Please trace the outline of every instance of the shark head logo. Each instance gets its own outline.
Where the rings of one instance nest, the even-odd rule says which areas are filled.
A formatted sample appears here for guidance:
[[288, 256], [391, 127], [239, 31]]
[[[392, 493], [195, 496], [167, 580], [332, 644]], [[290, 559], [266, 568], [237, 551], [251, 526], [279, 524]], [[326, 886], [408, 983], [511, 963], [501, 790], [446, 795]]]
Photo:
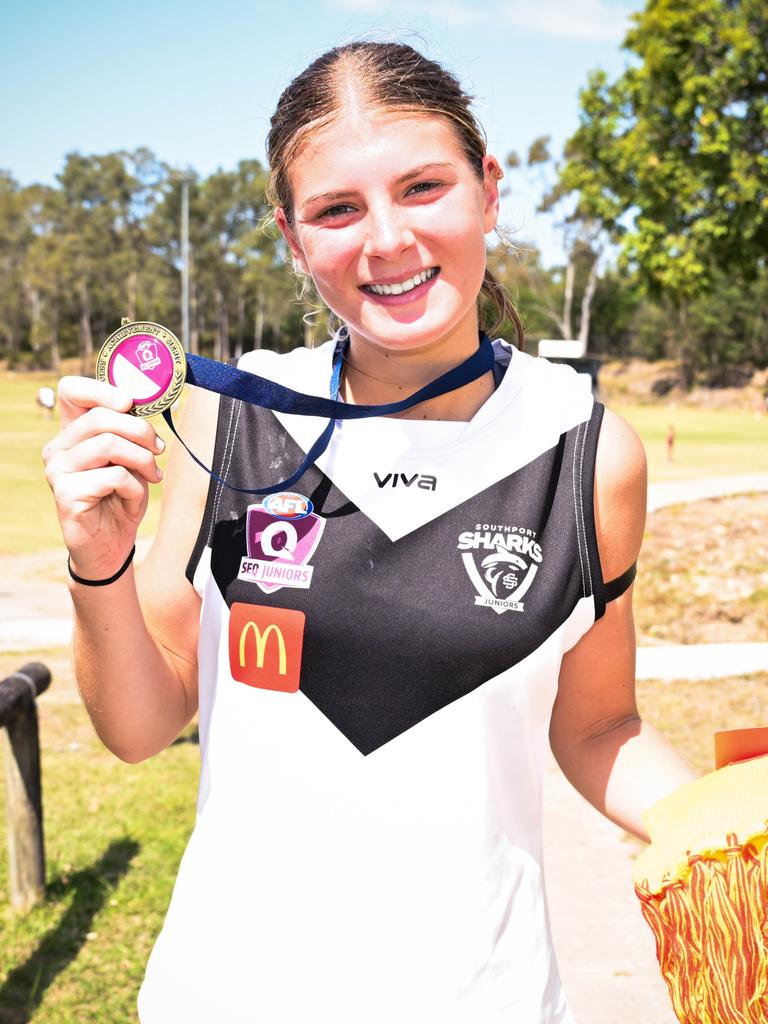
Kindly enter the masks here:
[[525, 573], [528, 567], [525, 561], [518, 555], [497, 546], [496, 552], [483, 558], [481, 565], [485, 579], [490, 585], [494, 595], [498, 597], [510, 597], [518, 587], [521, 573]]

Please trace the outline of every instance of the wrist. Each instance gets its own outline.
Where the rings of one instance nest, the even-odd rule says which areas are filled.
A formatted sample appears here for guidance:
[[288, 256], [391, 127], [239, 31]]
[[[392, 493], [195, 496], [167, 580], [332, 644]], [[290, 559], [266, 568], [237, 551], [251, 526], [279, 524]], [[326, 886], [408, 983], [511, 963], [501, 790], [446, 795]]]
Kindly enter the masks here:
[[136, 549], [134, 544], [127, 556], [120, 566], [111, 573], [104, 575], [83, 575], [77, 571], [77, 567], [73, 566], [70, 555], [68, 555], [67, 562], [68, 571], [71, 581], [78, 586], [97, 587], [106, 586], [116, 582], [124, 575], [132, 563]]

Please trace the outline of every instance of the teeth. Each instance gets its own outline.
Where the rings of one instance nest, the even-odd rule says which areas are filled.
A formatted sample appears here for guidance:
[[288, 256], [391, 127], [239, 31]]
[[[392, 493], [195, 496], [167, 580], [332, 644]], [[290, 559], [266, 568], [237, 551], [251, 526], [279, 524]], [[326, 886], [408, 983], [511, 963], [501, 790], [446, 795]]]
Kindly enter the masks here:
[[430, 268], [402, 282], [389, 285], [390, 284], [374, 285], [376, 284], [364, 285], [364, 289], [379, 295], [401, 294], [409, 291], [430, 279], [437, 273], [437, 268]]

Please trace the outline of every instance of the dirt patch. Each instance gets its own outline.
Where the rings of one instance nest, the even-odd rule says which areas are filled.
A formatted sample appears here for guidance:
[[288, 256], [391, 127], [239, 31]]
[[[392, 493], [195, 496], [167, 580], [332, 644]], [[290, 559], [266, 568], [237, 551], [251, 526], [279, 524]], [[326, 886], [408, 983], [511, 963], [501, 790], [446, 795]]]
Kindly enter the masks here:
[[697, 770], [703, 773], [714, 770], [714, 732], [724, 730], [768, 726], [768, 707], [765, 702], [768, 691], [768, 672], [749, 676], [701, 681], [677, 681], [672, 685], [657, 681], [637, 682], [637, 700], [641, 716], [661, 732]]
[[649, 516], [635, 590], [635, 612], [639, 644], [670, 643], [768, 642], [768, 495], [748, 495], [699, 502], [659, 510]]
[[708, 409], [732, 409], [747, 410], [763, 417], [768, 414], [768, 369], [754, 370], [748, 367], [722, 367], [701, 373], [691, 389], [685, 387], [683, 371], [678, 360], [663, 360], [651, 362], [639, 359], [609, 360], [602, 364], [599, 375], [601, 398], [609, 404], [634, 403], [668, 405], [672, 402], [687, 406]]

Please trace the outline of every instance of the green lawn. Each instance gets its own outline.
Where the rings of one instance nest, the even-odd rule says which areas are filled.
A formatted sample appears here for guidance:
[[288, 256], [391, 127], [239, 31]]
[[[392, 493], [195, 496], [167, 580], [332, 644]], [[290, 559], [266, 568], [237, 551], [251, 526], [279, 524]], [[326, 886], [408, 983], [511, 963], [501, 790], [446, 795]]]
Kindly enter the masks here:
[[[43, 476], [41, 453], [43, 446], [58, 430], [58, 418], [49, 418], [35, 405], [35, 393], [43, 385], [55, 386], [55, 380], [45, 373], [16, 374], [0, 372], [0, 475], [2, 479], [3, 506], [0, 515], [0, 554], [32, 553], [61, 546], [61, 539], [51, 493]], [[140, 530], [140, 536], [151, 536], [156, 528], [160, 504], [160, 485], [151, 487], [150, 507]], [[153, 421], [154, 428], [167, 440], [171, 435], [161, 417]]]
[[[733, 475], [747, 473], [768, 472], [768, 417], [757, 418], [753, 412], [735, 410], [707, 410], [679, 407], [673, 411], [663, 406], [634, 405], [626, 406], [617, 404], [610, 407], [626, 418], [638, 432], [646, 447], [649, 465], [649, 478], [654, 481], [690, 479], [705, 476]], [[676, 437], [673, 463], [667, 462], [666, 449], [667, 428], [671, 422], [675, 427]]]
[[106, 1024], [132, 1024], [136, 1021], [135, 1000], [149, 952], [163, 919], [184, 845], [193, 825], [198, 753], [193, 730], [161, 755], [141, 765], [124, 765], [100, 745], [81, 706], [48, 704], [43, 697], [40, 707], [48, 886], [47, 900], [22, 917], [13, 913], [6, 902], [5, 809], [0, 799], [0, 935], [0, 1024]]

